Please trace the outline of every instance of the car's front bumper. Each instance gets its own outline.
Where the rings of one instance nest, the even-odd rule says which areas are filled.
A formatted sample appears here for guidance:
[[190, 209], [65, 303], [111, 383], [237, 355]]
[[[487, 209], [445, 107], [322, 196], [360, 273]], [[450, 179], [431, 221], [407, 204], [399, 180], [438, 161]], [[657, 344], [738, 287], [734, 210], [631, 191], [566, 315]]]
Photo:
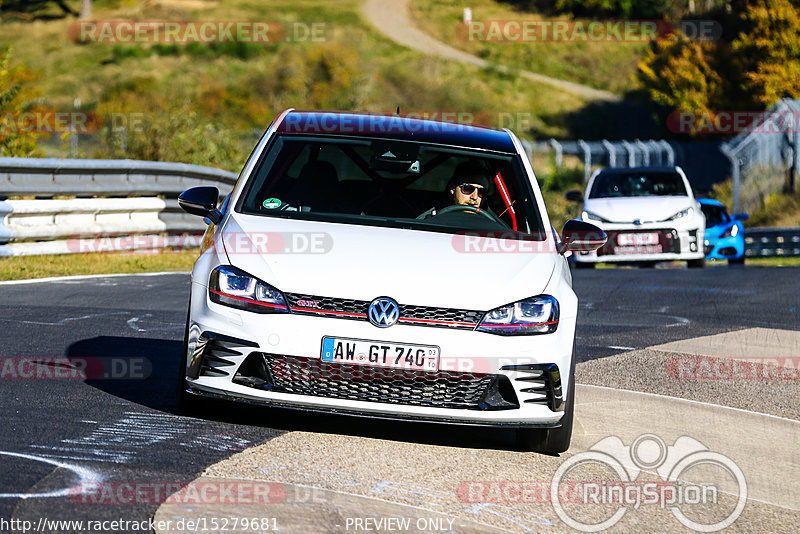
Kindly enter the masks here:
[[731, 236], [714, 239], [705, 240], [705, 246], [707, 251], [706, 258], [718, 260], [735, 260], [743, 258], [745, 254], [745, 245], [744, 238], [739, 236]]
[[[683, 261], [701, 259], [705, 256], [703, 248], [704, 228], [700, 225], [685, 224], [651, 223], [640, 224], [598, 223], [592, 220], [588, 221], [597, 225], [608, 235], [608, 240], [605, 246], [596, 251], [588, 252], [582, 252], [575, 254], [574, 261], [587, 263], [606, 262], [649, 262], [679, 260]], [[634, 246], [622, 246], [620, 240], [621, 236], [632, 234], [658, 234], [658, 242], [650, 245]]]
[[[209, 301], [207, 287], [194, 283], [192, 289], [187, 386], [192, 393], [226, 398], [232, 400], [306, 410], [385, 418], [445, 423], [513, 427], [557, 427], [564, 414], [563, 405], [570, 383], [575, 323], [575, 317], [562, 316], [556, 333], [535, 336], [500, 336], [480, 332], [396, 324], [390, 328], [377, 328], [365, 321], [287, 314], [262, 315], [230, 308]], [[315, 380], [330, 380], [325, 374], [314, 374], [320, 355], [323, 336], [436, 346], [440, 347], [440, 381], [430, 391], [452, 385], [446, 381], [463, 374], [501, 377], [505, 388], [513, 388], [512, 396], [517, 399], [517, 406], [485, 409], [412, 404], [396, 399], [384, 398], [387, 384], [363, 382], [374, 379], [369, 373], [357, 378], [358, 391], [370, 390], [372, 396], [365, 400], [275, 390], [272, 386], [251, 387], [241, 381], [245, 361], [269, 357], [287, 360], [303, 360], [308, 366], [296, 391], [307, 392]], [[197, 349], [208, 336], [222, 335], [235, 342], [221, 342], [220, 346], [233, 350], [223, 350], [209, 359], [204, 372], [199, 369], [203, 356]], [[557, 385], [551, 380], [545, 389], [545, 373], [537, 370], [549, 366], [556, 370]], [[502, 369], [514, 365], [530, 366], [538, 371]], [[398, 388], [419, 385], [411, 383], [398, 383]], [[552, 403], [554, 393], [558, 395], [559, 402]], [[321, 382], [327, 389], [331, 382]]]

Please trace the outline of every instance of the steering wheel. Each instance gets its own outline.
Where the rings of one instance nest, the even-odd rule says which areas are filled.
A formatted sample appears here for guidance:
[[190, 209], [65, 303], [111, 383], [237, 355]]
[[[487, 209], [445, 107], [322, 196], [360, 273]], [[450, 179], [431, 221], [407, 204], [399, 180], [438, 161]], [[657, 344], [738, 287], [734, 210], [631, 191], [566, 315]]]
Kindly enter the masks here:
[[509, 227], [506, 223], [491, 211], [487, 209], [480, 209], [470, 205], [449, 205], [437, 211], [436, 216], [442, 215], [447, 213], [456, 212], [474, 213], [485, 216], [494, 222], [498, 223], [505, 227]]

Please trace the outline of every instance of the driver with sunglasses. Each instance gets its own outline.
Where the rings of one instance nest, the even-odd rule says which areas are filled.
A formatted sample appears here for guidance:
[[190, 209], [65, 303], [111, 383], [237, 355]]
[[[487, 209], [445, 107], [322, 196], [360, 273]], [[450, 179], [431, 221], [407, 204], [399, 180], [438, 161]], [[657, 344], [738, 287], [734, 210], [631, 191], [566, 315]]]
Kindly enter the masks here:
[[[477, 209], [481, 209], [481, 205], [489, 190], [489, 181], [486, 175], [486, 171], [480, 163], [469, 161], [458, 164], [451, 179], [449, 181], [446, 190], [450, 198], [452, 207], [462, 205]], [[438, 211], [434, 208], [420, 215], [417, 219], [425, 219], [436, 215]]]

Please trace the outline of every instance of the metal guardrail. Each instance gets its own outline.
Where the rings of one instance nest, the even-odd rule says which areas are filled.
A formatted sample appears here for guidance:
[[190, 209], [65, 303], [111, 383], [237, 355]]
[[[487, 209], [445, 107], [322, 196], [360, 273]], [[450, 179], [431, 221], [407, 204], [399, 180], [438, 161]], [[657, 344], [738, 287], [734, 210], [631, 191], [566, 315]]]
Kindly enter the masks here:
[[[215, 185], [224, 196], [231, 191], [237, 177], [234, 173], [212, 168], [176, 163], [123, 160], [94, 160], [31, 158], [0, 158], [0, 199], [11, 197], [35, 197], [35, 199], [0, 200], [0, 256], [38, 254], [55, 254], [107, 250], [197, 246], [206, 227], [202, 220], [181, 210], [177, 202], [177, 195], [186, 189], [200, 185]], [[52, 199], [56, 196], [79, 197], [67, 199]]]
[[154, 196], [158, 195], [175, 196], [186, 189], [199, 185], [214, 185], [229, 192], [237, 178], [236, 174], [219, 169], [179, 163], [126, 160], [31, 158], [16, 158], [0, 157], [0, 196], [35, 196], [39, 198], [57, 196]]
[[745, 230], [745, 255], [747, 258], [770, 257], [795, 257], [800, 256], [800, 228], [749, 228]]
[[[186, 189], [200, 185], [216, 185], [224, 196], [231, 191], [237, 177], [234, 173], [211, 168], [185, 164], [126, 160], [74, 160], [19, 158], [0, 158], [0, 199], [12, 196], [34, 196], [34, 200], [0, 200], [0, 256], [145, 249], [198, 246], [206, 226], [200, 218], [184, 213], [177, 204], [177, 195]], [[745, 231], [746, 257], [800, 256], [800, 228], [750, 228]], [[61, 199], [45, 198], [55, 196], [96, 197], [114, 197]]]

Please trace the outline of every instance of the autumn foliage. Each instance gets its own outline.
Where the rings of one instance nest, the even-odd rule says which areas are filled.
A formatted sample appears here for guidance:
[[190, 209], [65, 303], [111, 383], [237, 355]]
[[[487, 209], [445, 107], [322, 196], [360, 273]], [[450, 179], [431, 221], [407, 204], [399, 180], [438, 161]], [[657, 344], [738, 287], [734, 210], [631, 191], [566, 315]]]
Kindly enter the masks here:
[[666, 40], [653, 42], [646, 58], [640, 63], [638, 77], [650, 100], [659, 108], [662, 118], [674, 111], [707, 112], [717, 110], [763, 110], [783, 98], [800, 98], [800, 7], [790, 0], [745, 0], [731, 3], [740, 11], [736, 25], [741, 30], [714, 41], [691, 40], [678, 33]]

